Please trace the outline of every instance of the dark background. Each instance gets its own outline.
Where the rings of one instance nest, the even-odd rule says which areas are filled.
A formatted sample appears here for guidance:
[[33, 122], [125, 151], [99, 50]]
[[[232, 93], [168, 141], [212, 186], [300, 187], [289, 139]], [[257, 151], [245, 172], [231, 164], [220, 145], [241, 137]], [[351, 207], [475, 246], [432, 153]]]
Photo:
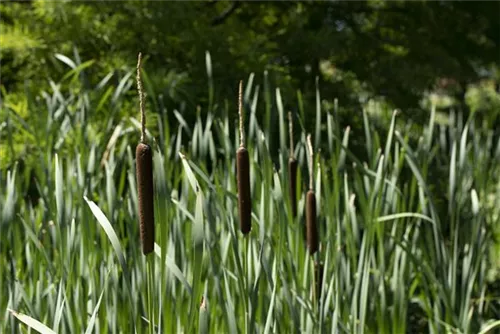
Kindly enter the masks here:
[[[238, 81], [255, 72], [257, 82], [262, 82], [263, 71], [268, 70], [273, 83], [281, 88], [285, 102], [294, 103], [297, 88], [307, 97], [314, 96], [316, 75], [320, 80], [322, 95], [331, 99], [337, 97], [343, 106], [360, 106], [372, 98], [407, 111], [407, 116], [417, 117], [422, 98], [429, 92], [445, 93], [452, 97], [454, 106], [466, 110], [479, 107], [466, 102], [466, 94], [471, 85], [487, 85], [489, 90], [498, 92], [500, 53], [500, 1], [347, 1], [257, 2], [205, 1], [196, 2], [136, 1], [38, 1], [14, 2], [1, 3], [1, 60], [2, 88], [9, 93], [24, 89], [27, 81], [38, 87], [47, 86], [48, 77], [57, 82], [67, 73], [68, 67], [54, 56], [57, 52], [75, 60], [77, 51], [80, 62], [95, 61], [86, 71], [89, 84], [96, 84], [108, 73], [133, 68], [139, 50], [146, 56], [145, 67], [156, 93], [163, 93], [171, 105], [186, 101], [194, 106], [207, 101], [207, 77], [204, 52], [210, 51], [215, 83], [215, 102], [234, 97]], [[493, 109], [491, 104], [480, 108]]]

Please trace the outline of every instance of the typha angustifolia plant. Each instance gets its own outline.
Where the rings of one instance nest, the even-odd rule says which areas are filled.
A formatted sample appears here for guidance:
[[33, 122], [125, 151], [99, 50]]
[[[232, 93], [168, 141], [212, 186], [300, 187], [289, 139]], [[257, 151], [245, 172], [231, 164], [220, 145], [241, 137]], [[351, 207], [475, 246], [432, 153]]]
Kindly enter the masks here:
[[[155, 235], [154, 228], [154, 200], [153, 177], [153, 171], [152, 148], [146, 141], [146, 119], [144, 101], [144, 92], [141, 78], [142, 60], [142, 54], [139, 52], [137, 66], [137, 73], [136, 77], [141, 119], [141, 134], [140, 141], [136, 148], [136, 172], [138, 196], [140, 231], [140, 235], [143, 253], [145, 256], [153, 252]], [[148, 255], [146, 265], [146, 298], [147, 312], [149, 320], [149, 332], [154, 334], [155, 323], [154, 321], [155, 317], [154, 298], [155, 294], [154, 289], [154, 257]]]
[[311, 135], [307, 135], [308, 160], [309, 180], [309, 189], [306, 196], [306, 236], [307, 246], [309, 253], [314, 258], [314, 276], [315, 288], [313, 292], [314, 297], [319, 304], [321, 295], [323, 272], [323, 265], [319, 259], [320, 257], [318, 253], [319, 247], [319, 241], [317, 221], [316, 202], [316, 196], [314, 190], [314, 155], [311, 140]]
[[250, 181], [249, 155], [248, 151], [245, 147], [245, 142], [244, 121], [243, 116], [242, 89], [243, 84], [240, 80], [239, 87], [238, 105], [239, 123], [240, 145], [236, 153], [237, 157], [236, 163], [237, 167], [237, 177], [238, 199], [238, 204], [240, 220], [240, 230], [245, 235], [249, 233], [251, 229], [251, 204]]
[[316, 218], [316, 198], [313, 187], [314, 183], [314, 177], [313, 159], [314, 161], [313, 148], [311, 142], [311, 135], [308, 135], [307, 138], [308, 157], [309, 179], [309, 189], [306, 196], [306, 235], [307, 247], [311, 256], [315, 254], [318, 249], [318, 234]]
[[296, 189], [297, 165], [297, 161], [295, 157], [294, 151], [293, 128], [293, 124], [292, 113], [288, 111], [289, 127], [289, 134], [290, 140], [288, 168], [289, 188], [289, 192], [291, 207], [292, 217], [295, 218], [297, 214]]
[[141, 135], [140, 142], [136, 148], [136, 172], [138, 195], [140, 230], [140, 235], [143, 254], [146, 255], [152, 252], [154, 248], [154, 203], [153, 176], [152, 147], [146, 143], [146, 118], [144, 104], [144, 95], [141, 77], [142, 55], [143, 54], [139, 53], [137, 67], [137, 87], [139, 96], [139, 100], [141, 121]]
[[[249, 153], [245, 146], [244, 116], [243, 111], [243, 82], [240, 81], [239, 86], [238, 103], [239, 125], [240, 145], [237, 151], [236, 163], [237, 171], [238, 205], [240, 221], [240, 229], [243, 235], [246, 236], [250, 233], [252, 227], [251, 224], [251, 201], [250, 178], [250, 170]], [[248, 257], [251, 245], [249, 237], [245, 237], [245, 244], [242, 256], [243, 260], [243, 266], [244, 270], [251, 270], [251, 266]], [[248, 309], [251, 308], [251, 300], [248, 304], [244, 302], [244, 308], [247, 319], [245, 319], [245, 332], [253, 332], [253, 324], [249, 318], [249, 314]], [[248, 291], [244, 288], [244, 294], [247, 295]], [[249, 277], [245, 275], [244, 281]], [[245, 282], [243, 286], [247, 286], [247, 282]]]

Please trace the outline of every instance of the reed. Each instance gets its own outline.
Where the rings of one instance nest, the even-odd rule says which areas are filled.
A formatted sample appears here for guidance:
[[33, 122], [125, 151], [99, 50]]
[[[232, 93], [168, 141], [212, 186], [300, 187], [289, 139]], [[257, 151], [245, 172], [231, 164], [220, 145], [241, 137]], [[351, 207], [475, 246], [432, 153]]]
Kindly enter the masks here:
[[314, 181], [313, 158], [313, 150], [311, 142], [311, 135], [307, 135], [307, 145], [309, 152], [308, 160], [309, 174], [309, 190], [306, 197], [306, 235], [307, 245], [310, 255], [314, 255], [318, 249], [319, 244], [316, 217], [316, 199], [315, 194], [313, 188]]
[[240, 81], [239, 88], [239, 106], [238, 110], [239, 116], [240, 142], [240, 146], [237, 151], [237, 158], [236, 162], [237, 168], [238, 203], [240, 220], [240, 229], [243, 234], [248, 234], [251, 230], [251, 203], [250, 180], [249, 155], [248, 151], [245, 147], [245, 138], [243, 118], [242, 95], [242, 81]]
[[142, 63], [142, 54], [139, 52], [137, 67], [137, 87], [139, 95], [141, 122], [141, 137], [140, 142], [136, 148], [136, 172], [138, 195], [140, 234], [143, 254], [146, 255], [152, 252], [154, 248], [154, 201], [153, 178], [153, 174], [152, 151], [151, 146], [146, 143], [146, 121], [144, 105], [144, 96], [140, 72]]

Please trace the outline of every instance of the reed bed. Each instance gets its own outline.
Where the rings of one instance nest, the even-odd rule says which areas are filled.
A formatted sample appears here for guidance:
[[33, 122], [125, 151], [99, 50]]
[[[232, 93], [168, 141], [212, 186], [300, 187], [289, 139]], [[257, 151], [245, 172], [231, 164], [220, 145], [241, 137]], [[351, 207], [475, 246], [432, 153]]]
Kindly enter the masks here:
[[[114, 85], [110, 81], [87, 91], [62, 90], [56, 85], [40, 99], [29, 100], [35, 113], [29, 124], [13, 123], [1, 131], [0, 136], [9, 136], [9, 129], [26, 126], [40, 142], [36, 165], [13, 164], [0, 175], [0, 333], [25, 332], [26, 325], [43, 333], [133, 333], [237, 333], [303, 332], [326, 333], [492, 333], [499, 328], [498, 297], [491, 286], [494, 238], [493, 227], [499, 225], [497, 210], [500, 145], [489, 129], [483, 131], [473, 116], [464, 120], [456, 113], [439, 123], [436, 110], [431, 110], [428, 124], [421, 130], [399, 121], [394, 113], [386, 128], [375, 127], [376, 110], [364, 110], [362, 127], [345, 128], [330, 110], [322, 109], [319, 86], [317, 90], [316, 117], [327, 122], [304, 122], [304, 114], [313, 115], [300, 100], [286, 102], [297, 105], [296, 148], [287, 147], [285, 114], [279, 88], [272, 92], [267, 75], [263, 90], [250, 75], [244, 94], [239, 90], [240, 128], [232, 126], [237, 111], [228, 104], [213, 103], [208, 110], [202, 106], [195, 122], [187, 122], [181, 111], [159, 108], [161, 99], [149, 88], [152, 109], [148, 129], [154, 141], [154, 153], [140, 143], [137, 158], [132, 150], [145, 130], [133, 111], [125, 119], [110, 111], [102, 122], [93, 122], [98, 108], [123, 108], [134, 81], [132, 69]], [[26, 201], [29, 175], [34, 174], [40, 198], [37, 202]], [[296, 180], [286, 164], [294, 153], [297, 165]], [[244, 138], [243, 105], [248, 112], [248, 138]], [[269, 113], [277, 113], [281, 124], [270, 124]], [[156, 236], [146, 231], [156, 219]], [[315, 161], [308, 132], [315, 137]], [[307, 227], [307, 240], [301, 238], [304, 223]], [[435, 178], [446, 179], [439, 188]], [[308, 168], [309, 186], [303, 183]], [[354, 147], [363, 144], [362, 154]]]

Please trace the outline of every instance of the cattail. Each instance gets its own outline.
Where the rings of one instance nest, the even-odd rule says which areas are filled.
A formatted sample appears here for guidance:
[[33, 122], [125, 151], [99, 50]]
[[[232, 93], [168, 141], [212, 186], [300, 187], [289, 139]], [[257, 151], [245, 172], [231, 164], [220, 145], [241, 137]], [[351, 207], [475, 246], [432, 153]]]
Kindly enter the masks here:
[[242, 95], [242, 81], [240, 81], [239, 88], [239, 110], [238, 108], [239, 116], [240, 140], [240, 146], [237, 151], [237, 161], [236, 159], [237, 168], [238, 203], [240, 220], [240, 229], [243, 234], [248, 234], [251, 229], [251, 204], [250, 181], [249, 155], [248, 151], [244, 146], [245, 141], [243, 120]]
[[309, 134], [307, 137], [307, 145], [309, 149], [309, 157], [308, 161], [309, 171], [309, 191], [307, 192], [306, 203], [306, 232], [307, 246], [309, 250], [310, 255], [313, 255], [318, 249], [319, 244], [318, 239], [318, 234], [316, 220], [316, 199], [315, 194], [313, 188], [313, 151], [311, 141], [311, 137]]
[[292, 116], [291, 112], [288, 113], [289, 121], [289, 127], [290, 147], [290, 151], [288, 165], [289, 188], [289, 192], [291, 204], [292, 217], [296, 217], [297, 213], [296, 192], [296, 187], [297, 165], [297, 160], [295, 159], [294, 152], [293, 129], [293, 125]]
[[307, 193], [306, 214], [307, 243], [308, 248], [311, 255], [313, 255], [318, 249], [318, 235], [316, 223], [316, 201], [315, 194], [313, 190], [309, 190]]
[[145, 140], [145, 123], [146, 123], [144, 107], [144, 97], [140, 73], [142, 56], [139, 52], [137, 68], [137, 86], [139, 94], [141, 119], [141, 140], [136, 149], [136, 170], [139, 208], [140, 228], [140, 234], [142, 245], [143, 254], [146, 255], [152, 252], [154, 248], [154, 206], [153, 177], [152, 150]]

